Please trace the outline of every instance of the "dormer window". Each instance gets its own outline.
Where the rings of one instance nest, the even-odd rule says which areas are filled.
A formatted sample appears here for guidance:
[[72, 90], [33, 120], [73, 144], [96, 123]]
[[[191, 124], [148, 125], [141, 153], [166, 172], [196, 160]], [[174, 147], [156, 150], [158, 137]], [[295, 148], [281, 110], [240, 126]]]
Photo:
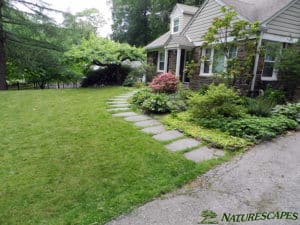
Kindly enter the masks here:
[[175, 18], [173, 21], [173, 33], [177, 33], [179, 30], [179, 18]]

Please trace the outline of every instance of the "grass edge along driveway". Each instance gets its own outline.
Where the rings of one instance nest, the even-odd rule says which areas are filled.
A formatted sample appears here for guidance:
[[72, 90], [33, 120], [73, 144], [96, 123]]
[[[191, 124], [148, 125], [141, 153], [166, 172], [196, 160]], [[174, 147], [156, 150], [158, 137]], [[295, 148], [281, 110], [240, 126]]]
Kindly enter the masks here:
[[69, 224], [103, 224], [120, 214], [128, 212], [139, 205], [184, 184], [198, 175], [221, 161], [215, 160], [197, 165], [183, 158], [181, 154], [167, 152], [161, 143], [155, 141], [148, 135], [144, 134], [131, 124], [124, 121], [120, 118], [113, 118], [105, 109], [107, 100], [128, 90], [124, 88], [116, 88], [90, 89], [12, 91], [0, 93], [0, 119], [1, 123], [0, 132], [0, 225]]

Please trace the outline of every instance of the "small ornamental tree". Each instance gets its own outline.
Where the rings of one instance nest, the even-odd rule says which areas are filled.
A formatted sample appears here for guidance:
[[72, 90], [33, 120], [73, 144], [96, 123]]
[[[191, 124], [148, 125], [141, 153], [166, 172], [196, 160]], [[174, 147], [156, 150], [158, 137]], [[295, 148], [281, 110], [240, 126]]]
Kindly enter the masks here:
[[169, 73], [164, 73], [155, 77], [152, 81], [149, 86], [152, 90], [153, 92], [158, 93], [156, 92], [165, 93], [169, 93], [167, 94], [175, 93], [177, 90], [178, 82], [179, 82], [177, 78], [173, 74]]
[[[257, 51], [258, 40], [259, 34], [259, 22], [255, 22], [251, 23], [247, 21], [241, 19], [237, 19], [237, 14], [232, 7], [229, 8], [223, 7], [220, 9], [224, 16], [220, 18], [215, 18], [212, 23], [212, 26], [208, 29], [207, 33], [203, 37], [206, 47], [212, 47], [216, 50], [220, 50], [221, 54], [225, 55], [224, 71], [222, 75], [230, 81], [232, 85], [235, 85], [237, 80], [238, 76], [243, 75], [251, 75], [251, 71], [253, 63], [254, 58]], [[246, 53], [242, 58], [237, 57], [235, 53], [238, 47], [242, 47]]]

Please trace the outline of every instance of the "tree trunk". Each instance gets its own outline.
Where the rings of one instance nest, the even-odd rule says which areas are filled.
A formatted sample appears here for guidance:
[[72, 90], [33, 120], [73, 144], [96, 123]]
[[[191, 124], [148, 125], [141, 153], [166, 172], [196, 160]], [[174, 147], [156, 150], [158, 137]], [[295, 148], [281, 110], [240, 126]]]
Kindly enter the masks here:
[[5, 47], [5, 37], [3, 28], [2, 17], [2, 9], [4, 4], [4, 0], [0, 0], [0, 90], [7, 90], [6, 75], [6, 65], [5, 50], [4, 45]]

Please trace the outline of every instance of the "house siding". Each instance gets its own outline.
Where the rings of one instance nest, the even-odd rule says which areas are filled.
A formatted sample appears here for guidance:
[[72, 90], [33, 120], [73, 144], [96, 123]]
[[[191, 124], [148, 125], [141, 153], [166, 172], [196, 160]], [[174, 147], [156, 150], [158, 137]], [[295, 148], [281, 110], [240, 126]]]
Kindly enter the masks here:
[[272, 34], [277, 35], [290, 37], [295, 38], [299, 38], [300, 36], [300, 0], [298, 0], [288, 8], [271, 20], [267, 25], [268, 30], [267, 31], [268, 34]]
[[178, 18], [179, 18], [179, 31], [176, 33], [180, 33], [186, 26], [191, 19], [192, 19], [193, 15], [183, 14], [181, 10], [177, 7], [176, 8], [172, 13], [170, 16], [171, 21], [170, 24], [170, 30], [172, 33], [173, 27], [173, 19]]
[[212, 24], [213, 19], [217, 17], [222, 17], [223, 14], [221, 12], [221, 7], [215, 0], [211, 0], [206, 3], [206, 4], [202, 9], [201, 11], [198, 11], [194, 18], [188, 26], [184, 33], [186, 35], [192, 40], [190, 41], [197, 42], [202, 41], [202, 37], [208, 30], [208, 29]]

